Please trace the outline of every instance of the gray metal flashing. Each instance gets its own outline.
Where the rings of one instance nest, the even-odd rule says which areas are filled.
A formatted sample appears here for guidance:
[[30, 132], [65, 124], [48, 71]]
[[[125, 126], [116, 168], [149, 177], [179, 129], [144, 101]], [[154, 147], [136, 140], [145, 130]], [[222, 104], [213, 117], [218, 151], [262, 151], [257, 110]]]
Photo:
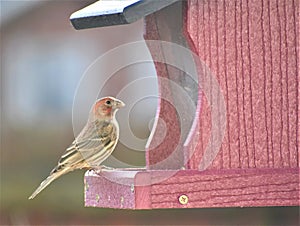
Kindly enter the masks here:
[[144, 17], [170, 5], [178, 1], [179, 0], [100, 0], [82, 9], [75, 12], [70, 16], [70, 20], [75, 29], [79, 30], [82, 29], [110, 26], [116, 25], [129, 24], [134, 22]]

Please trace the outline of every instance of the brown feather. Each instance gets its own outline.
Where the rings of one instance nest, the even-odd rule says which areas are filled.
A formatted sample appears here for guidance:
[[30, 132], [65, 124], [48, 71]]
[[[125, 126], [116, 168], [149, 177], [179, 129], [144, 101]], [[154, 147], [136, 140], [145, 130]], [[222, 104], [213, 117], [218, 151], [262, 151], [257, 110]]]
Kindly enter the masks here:
[[[92, 109], [87, 123], [81, 132], [73, 142], [66, 150], [61, 157], [56, 167], [52, 170], [50, 174], [40, 185], [28, 199], [32, 199], [53, 181], [59, 177], [67, 173], [76, 169], [91, 168], [98, 166], [107, 158], [111, 155], [117, 143], [119, 135], [119, 130], [117, 121], [115, 120], [114, 113], [118, 108], [113, 108], [114, 105], [105, 106], [106, 112], [107, 108], [111, 106], [110, 117], [105, 117], [108, 115], [103, 114], [103, 104], [105, 104], [108, 99], [113, 105], [114, 101], [120, 101], [114, 98], [103, 98], [95, 103], [94, 107]], [[121, 107], [125, 105], [121, 101]], [[95, 114], [95, 111], [100, 114]]]

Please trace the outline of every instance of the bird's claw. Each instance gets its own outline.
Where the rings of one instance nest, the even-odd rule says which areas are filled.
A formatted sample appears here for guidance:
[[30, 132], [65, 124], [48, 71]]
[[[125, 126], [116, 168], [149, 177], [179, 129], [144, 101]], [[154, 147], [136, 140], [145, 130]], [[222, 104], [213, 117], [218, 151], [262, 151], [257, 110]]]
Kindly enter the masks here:
[[105, 170], [115, 170], [115, 168], [102, 165], [103, 166], [98, 166], [93, 168], [92, 170], [96, 173], [99, 174], [103, 172]]

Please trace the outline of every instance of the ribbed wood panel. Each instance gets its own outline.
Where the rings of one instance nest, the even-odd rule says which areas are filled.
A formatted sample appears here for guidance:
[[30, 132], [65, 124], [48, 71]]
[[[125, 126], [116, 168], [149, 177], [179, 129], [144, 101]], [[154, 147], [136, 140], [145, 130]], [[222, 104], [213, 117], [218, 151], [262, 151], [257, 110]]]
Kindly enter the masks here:
[[[265, 170], [252, 170], [250, 169], [245, 171], [241, 170], [227, 170], [207, 171], [202, 173], [198, 171], [184, 171], [178, 172], [175, 176], [157, 184], [152, 185], [151, 194], [152, 208], [184, 208], [207, 207], [222, 207], [265, 206], [274, 206], [299, 205], [299, 199], [295, 198], [299, 195], [299, 181], [295, 170], [285, 169], [287, 170], [280, 169], [275, 172], [271, 169]], [[183, 194], [187, 195], [189, 202], [185, 205], [180, 204], [178, 198]], [[152, 177], [157, 177], [154, 172]]]
[[[198, 102], [197, 116], [186, 144], [182, 149], [185, 155], [179, 154], [173, 159], [168, 157], [174, 150], [174, 145], [179, 144], [179, 132], [180, 126], [177, 115], [173, 107], [165, 101], [160, 102], [158, 117], [166, 122], [167, 134], [160, 146], [154, 145], [161, 136], [161, 127], [157, 126], [146, 154], [147, 170], [140, 169], [133, 172], [127, 169], [110, 171], [104, 171], [99, 174], [86, 173], [85, 205], [90, 206], [137, 209], [180, 208], [273, 206], [299, 206], [299, 118], [299, 82], [298, 67], [299, 35], [298, 0], [190, 0], [184, 7], [184, 24], [182, 32], [189, 43], [189, 47], [194, 50], [216, 76], [223, 94], [226, 106], [227, 127], [221, 150], [208, 170], [199, 170], [199, 163], [202, 159], [210, 137], [212, 112], [207, 101], [200, 91], [199, 96], [203, 100]], [[174, 27], [165, 33], [171, 26], [166, 26], [170, 15], [163, 10], [146, 17], [146, 38], [169, 41], [180, 33], [174, 35]], [[156, 62], [156, 68], [159, 78], [172, 78], [175, 74], [165, 64]], [[176, 97], [169, 86], [159, 83], [161, 96]], [[183, 156], [189, 158], [192, 150], [196, 151], [186, 165], [187, 169], [178, 170]], [[162, 53], [162, 48], [150, 49], [152, 56]], [[217, 97], [217, 109], [221, 116], [221, 97]], [[213, 135], [212, 143], [220, 136], [221, 132], [217, 132]], [[176, 7], [166, 9], [174, 15]], [[206, 87], [212, 87], [212, 81], [208, 79]], [[183, 203], [179, 198], [185, 195], [187, 202]], [[202, 73], [200, 68], [198, 75], [200, 82]]]
[[[299, 142], [299, 79], [298, 71], [299, 37], [299, 2], [295, 0], [271, 0], [267, 1], [257, 0], [232, 1], [220, 0], [213, 1], [191, 0], [188, 2], [187, 21], [187, 30], [201, 60], [207, 64], [218, 80], [226, 102], [227, 114], [227, 128], [221, 150], [210, 168], [291, 168], [299, 166], [299, 154], [298, 150]], [[203, 152], [210, 136], [210, 109], [204, 97], [201, 108], [200, 121], [200, 136], [196, 154], [191, 161], [191, 168], [197, 168]]]

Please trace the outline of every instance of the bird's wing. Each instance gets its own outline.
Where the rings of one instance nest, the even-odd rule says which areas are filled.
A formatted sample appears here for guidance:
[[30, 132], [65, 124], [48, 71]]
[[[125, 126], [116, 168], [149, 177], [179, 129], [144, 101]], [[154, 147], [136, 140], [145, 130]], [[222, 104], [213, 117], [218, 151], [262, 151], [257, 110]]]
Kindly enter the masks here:
[[110, 155], [114, 148], [117, 141], [118, 134], [116, 125], [112, 123], [103, 122], [89, 123], [89, 121], [82, 131], [75, 140], [65, 152], [61, 157], [59, 161], [57, 166], [52, 170], [50, 174], [40, 185], [28, 199], [32, 199], [47, 186], [54, 180], [62, 175], [71, 171], [75, 169], [82, 168], [90, 168], [101, 163], [103, 161]]
[[87, 124], [82, 131], [61, 157], [56, 168], [53, 170], [56, 171], [67, 166], [78, 165], [82, 164], [82, 167], [90, 167], [103, 161], [108, 157], [106, 154], [112, 147], [113, 149], [117, 140], [116, 129], [114, 124], [106, 122], [92, 122]]

